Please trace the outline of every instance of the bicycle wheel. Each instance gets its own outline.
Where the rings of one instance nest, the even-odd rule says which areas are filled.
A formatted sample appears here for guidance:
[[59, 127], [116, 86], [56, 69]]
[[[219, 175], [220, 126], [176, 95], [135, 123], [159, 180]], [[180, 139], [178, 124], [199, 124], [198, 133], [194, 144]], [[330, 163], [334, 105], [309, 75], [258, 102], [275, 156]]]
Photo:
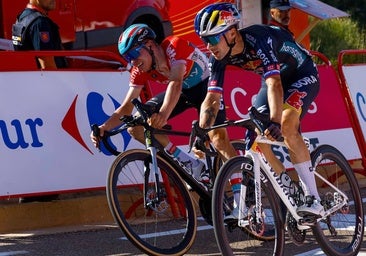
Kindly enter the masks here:
[[[243, 227], [242, 230], [246, 232], [251, 236], [259, 240], [272, 240], [276, 237], [274, 237], [274, 232], [266, 232], [262, 234], [258, 234], [257, 232], [252, 232], [254, 231], [249, 228]], [[244, 156], [246, 151], [246, 142], [243, 140], [232, 140], [231, 143], [236, 151], [238, 156]], [[218, 155], [215, 160], [215, 169], [217, 174], [219, 170], [223, 164], [223, 163], [220, 157]], [[247, 195], [247, 201], [250, 200], [254, 201], [254, 196], [253, 191], [254, 187], [251, 187], [252, 191], [252, 195]], [[212, 225], [212, 221], [211, 208], [209, 210], [210, 214], [210, 218], [211, 222], [208, 223]], [[227, 198], [225, 199], [231, 201], [234, 199], [232, 198]], [[211, 207], [211, 203], [210, 201], [210, 205]]]
[[[252, 219], [256, 218], [249, 218], [248, 224], [244, 227], [239, 227], [236, 222], [225, 224], [224, 222], [225, 208], [233, 209], [233, 200], [229, 199], [234, 197], [229, 182], [230, 177], [235, 173], [242, 172], [242, 166], [246, 158], [242, 156], [237, 156], [227, 161], [221, 168], [214, 185], [212, 204], [213, 223], [216, 240], [220, 250], [223, 255], [245, 254], [280, 255], [283, 253], [284, 239], [284, 230], [280, 215], [279, 203], [279, 199], [264, 173], [262, 173], [264, 179], [261, 182], [262, 207], [263, 211], [263, 224], [259, 225]], [[251, 210], [255, 204], [254, 198], [246, 197], [246, 206]], [[254, 179], [253, 173], [248, 173], [250, 179]], [[271, 237], [271, 239], [259, 239], [262, 237]], [[225, 207], [216, 207], [219, 205], [225, 205]]]
[[[315, 149], [311, 154], [311, 159], [316, 173], [332, 184], [327, 184], [316, 175], [317, 187], [324, 207], [326, 211], [334, 206], [338, 204], [344, 204], [341, 208], [324, 219], [319, 222], [313, 229], [313, 233], [320, 246], [326, 254], [334, 256], [341, 255], [346, 256], [357, 255], [360, 249], [364, 231], [364, 215], [362, 201], [357, 180], [351, 167], [344, 156], [335, 148], [329, 145], [322, 145]], [[347, 201], [341, 193], [348, 197]], [[340, 193], [335, 190], [335, 188], [340, 189]]]
[[[142, 251], [150, 255], [181, 255], [188, 251], [193, 244], [196, 234], [197, 223], [195, 210], [193, 206], [192, 200], [184, 184], [176, 172], [168, 162], [159, 156], [157, 158], [157, 162], [160, 172], [159, 176], [160, 184], [159, 195], [157, 196], [153, 170], [150, 170], [151, 164], [151, 156], [149, 151], [140, 149], [134, 149], [126, 151], [118, 156], [113, 163], [109, 171], [106, 190], [108, 202], [111, 212], [115, 220], [126, 236], [132, 243]], [[147, 205], [144, 205], [144, 193]], [[145, 181], [144, 187], [144, 173], [146, 170]]]

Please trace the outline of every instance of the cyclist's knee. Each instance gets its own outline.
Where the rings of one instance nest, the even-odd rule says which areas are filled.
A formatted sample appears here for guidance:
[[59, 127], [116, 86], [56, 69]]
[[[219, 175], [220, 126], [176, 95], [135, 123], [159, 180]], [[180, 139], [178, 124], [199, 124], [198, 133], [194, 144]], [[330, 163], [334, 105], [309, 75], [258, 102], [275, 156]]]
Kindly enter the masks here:
[[281, 128], [282, 134], [284, 138], [290, 139], [299, 135], [299, 131], [297, 127], [290, 125], [283, 124]]
[[229, 144], [230, 146], [230, 141], [229, 141], [227, 136], [224, 134], [222, 134], [218, 133], [220, 134], [215, 134], [215, 135], [211, 137], [211, 141], [214, 147], [219, 151], [226, 151], [228, 147]]
[[135, 139], [140, 141], [140, 140], [143, 135], [143, 129], [140, 128], [142, 127], [129, 127], [127, 130], [130, 135]]
[[281, 126], [281, 130], [283, 137], [290, 139], [291, 138], [296, 137], [300, 135], [299, 128], [300, 123], [298, 119], [284, 119], [282, 122]]

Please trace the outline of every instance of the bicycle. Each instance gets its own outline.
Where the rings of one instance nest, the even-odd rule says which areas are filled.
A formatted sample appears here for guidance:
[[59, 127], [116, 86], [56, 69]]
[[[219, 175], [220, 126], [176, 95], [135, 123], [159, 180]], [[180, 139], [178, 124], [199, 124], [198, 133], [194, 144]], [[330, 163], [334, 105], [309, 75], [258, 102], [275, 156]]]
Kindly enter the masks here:
[[[357, 180], [348, 162], [339, 150], [329, 145], [320, 145], [311, 152], [311, 159], [322, 204], [325, 210], [325, 216], [317, 219], [312, 216], [300, 217], [296, 212], [296, 208], [302, 204], [304, 196], [300, 182], [291, 180], [287, 174], [276, 174], [268, 163], [256, 143], [265, 143], [285, 147], [284, 142], [270, 141], [263, 136], [264, 125], [267, 119], [260, 114], [256, 109], [252, 108], [248, 111], [250, 117], [237, 122], [249, 130], [259, 129], [261, 135], [251, 139], [245, 156], [238, 156], [230, 159], [221, 167], [213, 189], [212, 206], [225, 205], [225, 207], [212, 207], [213, 223], [217, 243], [223, 255], [249, 254], [251, 252], [260, 253], [264, 255], [283, 255], [285, 242], [285, 231], [284, 224], [286, 224], [290, 241], [299, 246], [305, 242], [307, 232], [311, 230], [322, 250], [328, 255], [336, 256], [341, 255], [357, 255], [360, 249], [364, 231], [364, 214], [362, 201]], [[231, 223], [225, 223], [223, 217], [227, 209], [232, 210], [233, 206], [226, 198], [231, 192], [228, 183], [232, 174], [242, 172], [242, 183], [240, 192], [239, 219]], [[273, 240], [260, 241], [251, 239], [243, 229], [248, 229], [259, 235], [266, 232], [271, 232], [275, 235]], [[255, 184], [252, 196], [248, 201], [248, 183], [252, 179]], [[286, 207], [286, 215], [281, 214], [280, 199]]]
[[[166, 127], [162, 129], [155, 129], [147, 124], [147, 120], [153, 111], [134, 98], [133, 102], [140, 116], [126, 116], [121, 119], [124, 123], [120, 128], [106, 133], [102, 140], [107, 149], [117, 156], [109, 170], [106, 189], [109, 208], [117, 224], [131, 242], [142, 251], [150, 255], [181, 255], [187, 252], [193, 244], [196, 234], [198, 224], [194, 205], [186, 184], [188, 184], [199, 197], [198, 203], [201, 214], [206, 222], [212, 226], [211, 213], [211, 187], [201, 183], [191, 176], [190, 170], [184, 164], [164, 150], [163, 146], [154, 137], [158, 134], [190, 136], [189, 146], [191, 150], [195, 137], [202, 138], [202, 144], [208, 139], [207, 132], [216, 128], [203, 129], [199, 127], [197, 121], [193, 122], [191, 132], [174, 131]], [[131, 149], [121, 153], [110, 145], [108, 138], [134, 126], [144, 126], [146, 149]], [[207, 169], [210, 173], [211, 180], [214, 181], [217, 172], [222, 164], [220, 157], [211, 145], [205, 152]], [[243, 141], [239, 140], [231, 142], [240, 155], [244, 153], [245, 145]], [[98, 125], [92, 127], [95, 135], [98, 135]]]

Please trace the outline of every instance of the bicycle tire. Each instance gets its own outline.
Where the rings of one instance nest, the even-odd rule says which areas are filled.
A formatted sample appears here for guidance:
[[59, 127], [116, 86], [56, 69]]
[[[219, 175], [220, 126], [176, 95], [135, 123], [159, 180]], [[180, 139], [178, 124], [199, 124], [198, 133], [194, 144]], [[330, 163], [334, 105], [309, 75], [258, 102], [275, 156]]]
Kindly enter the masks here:
[[[350, 256], [357, 255], [360, 249], [364, 232], [364, 213], [361, 195], [356, 177], [350, 165], [341, 152], [332, 146], [328, 145], [321, 145], [314, 150], [311, 154], [311, 160], [316, 172], [331, 182], [333, 186], [340, 188], [342, 192], [348, 196], [349, 200], [347, 204], [326, 219], [319, 222], [312, 229], [314, 235], [322, 250], [328, 255], [336, 256], [340, 255], [345, 256]], [[338, 200], [342, 200], [332, 187], [321, 181], [316, 175], [318, 189], [325, 211]], [[326, 223], [327, 220], [332, 225], [336, 233], [331, 233]]]
[[[181, 255], [188, 251], [192, 245], [196, 235], [197, 225], [196, 214], [192, 200], [186, 187], [172, 166], [164, 159], [158, 155], [157, 158], [157, 163], [160, 170], [160, 181], [165, 180], [161, 184], [161, 193], [162, 201], [153, 207], [144, 207], [143, 199], [144, 161], [147, 161], [151, 166], [151, 156], [149, 151], [141, 149], [131, 149], [120, 154], [114, 161], [109, 171], [106, 190], [109, 207], [112, 214], [115, 220], [128, 239], [138, 248], [149, 255]], [[147, 200], [154, 195], [155, 188], [150, 189], [146, 187], [147, 195]], [[152, 169], [148, 177], [154, 176]], [[154, 186], [155, 184], [150, 180], [149, 185]]]
[[[228, 181], [233, 173], [241, 170], [243, 161], [245, 161], [245, 157], [241, 156], [237, 156], [228, 160], [221, 168], [214, 185], [213, 191], [212, 208], [214, 232], [217, 243], [220, 250], [223, 255], [249, 254], [274, 255], [282, 255], [285, 241], [285, 235], [280, 215], [279, 203], [279, 199], [268, 179], [263, 179], [261, 183], [262, 193], [262, 206], [264, 210], [264, 220], [265, 226], [262, 235], [253, 236], [255, 231], [249, 231], [249, 227], [245, 229], [236, 227], [233, 228], [228, 225], [224, 224], [224, 207], [214, 207], [218, 205], [224, 205], [228, 193], [232, 193], [231, 188]], [[258, 239], [265, 233], [271, 234], [272, 238], [267, 240], [265, 239]], [[253, 178], [253, 173], [248, 175]], [[262, 172], [263, 177], [267, 176]]]

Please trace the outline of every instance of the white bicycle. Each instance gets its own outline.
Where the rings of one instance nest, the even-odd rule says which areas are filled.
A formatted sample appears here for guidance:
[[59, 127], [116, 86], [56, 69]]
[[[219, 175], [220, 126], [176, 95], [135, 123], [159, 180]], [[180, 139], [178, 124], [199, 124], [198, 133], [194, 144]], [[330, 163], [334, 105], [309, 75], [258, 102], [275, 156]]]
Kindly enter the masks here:
[[[346, 159], [339, 150], [329, 145], [321, 145], [311, 152], [311, 158], [321, 202], [325, 210], [325, 216], [317, 219], [313, 216], [301, 217], [296, 212], [297, 207], [303, 203], [304, 194], [299, 182], [291, 180], [287, 174], [278, 175], [272, 169], [257, 146], [258, 142], [284, 147], [284, 142], [274, 142], [266, 139], [262, 136], [257, 136], [245, 156], [237, 156], [227, 161], [220, 170], [214, 184], [212, 206], [213, 224], [218, 245], [223, 255], [248, 255], [253, 253], [263, 255], [284, 255], [286, 225], [289, 238], [295, 245], [302, 245], [306, 240], [306, 234], [311, 231], [322, 250], [328, 255], [335, 256], [339, 255], [346, 256], [357, 255], [360, 249], [364, 231], [364, 212], [358, 183], [354, 173]], [[238, 173], [242, 175], [242, 182], [240, 191], [239, 214], [238, 220], [226, 222], [224, 216], [234, 209], [234, 201], [227, 198], [233, 198], [233, 192], [230, 185], [230, 179]], [[237, 125], [252, 130], [257, 127], [263, 132], [263, 119], [255, 109], [251, 108], [249, 113], [251, 118], [236, 121]], [[225, 207], [216, 207], [222, 205]]]

